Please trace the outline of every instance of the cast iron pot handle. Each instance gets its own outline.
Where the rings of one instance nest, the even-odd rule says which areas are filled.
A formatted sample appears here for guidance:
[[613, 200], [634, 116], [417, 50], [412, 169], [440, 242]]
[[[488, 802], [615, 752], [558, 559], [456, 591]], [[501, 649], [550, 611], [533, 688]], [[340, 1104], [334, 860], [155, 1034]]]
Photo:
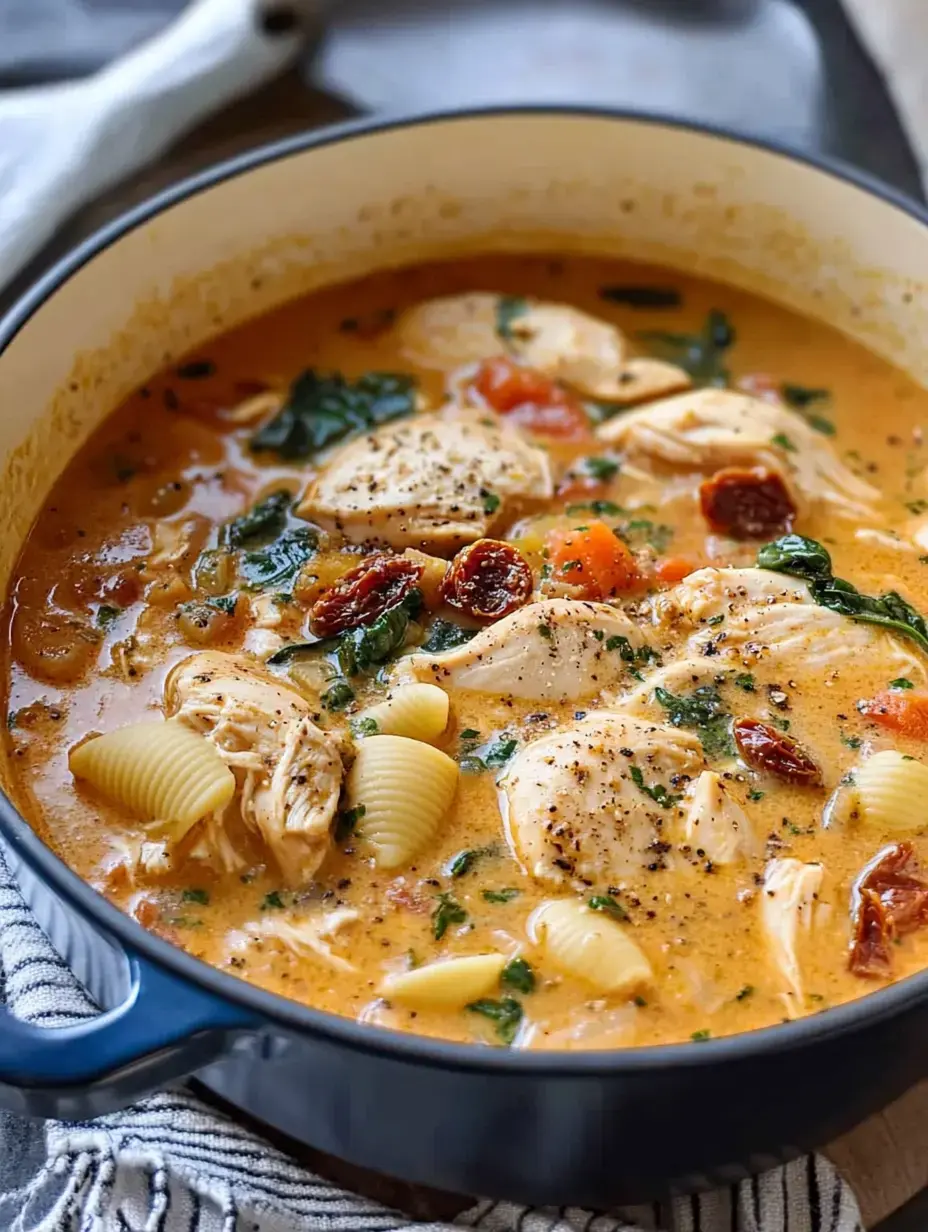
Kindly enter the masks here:
[[119, 1108], [162, 1085], [174, 1081], [211, 1062], [227, 1049], [234, 1035], [256, 1030], [262, 1023], [257, 1016], [140, 957], [129, 954], [130, 993], [122, 1004], [88, 1020], [61, 1027], [46, 1027], [25, 1023], [0, 1005], [0, 1102], [11, 1110], [32, 1115], [79, 1120]]

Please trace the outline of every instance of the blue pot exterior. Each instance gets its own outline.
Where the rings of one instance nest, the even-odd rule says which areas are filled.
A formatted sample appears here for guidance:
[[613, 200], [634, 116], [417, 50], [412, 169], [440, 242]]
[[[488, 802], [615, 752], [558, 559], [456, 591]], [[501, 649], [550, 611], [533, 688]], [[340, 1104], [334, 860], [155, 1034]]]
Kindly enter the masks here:
[[[0, 795], [0, 832], [27, 901], [54, 945], [106, 1012], [92, 1025], [59, 1033], [23, 1029], [0, 1015], [0, 1105], [29, 1115], [85, 1119], [124, 1105], [152, 1090], [194, 1073], [216, 1094], [292, 1138], [363, 1167], [449, 1191], [545, 1204], [607, 1207], [731, 1181], [832, 1139], [928, 1075], [928, 973], [806, 1020], [744, 1036], [669, 1047], [601, 1053], [532, 1053], [438, 1042], [351, 1023], [278, 998], [213, 970], [143, 930], [73, 876]], [[315, 146], [413, 121], [374, 121], [257, 151], [168, 193], [105, 230], [49, 274], [0, 325], [0, 350], [68, 277], [119, 236], [202, 187]], [[820, 162], [821, 170], [891, 204], [925, 226], [925, 211], [851, 171]]]

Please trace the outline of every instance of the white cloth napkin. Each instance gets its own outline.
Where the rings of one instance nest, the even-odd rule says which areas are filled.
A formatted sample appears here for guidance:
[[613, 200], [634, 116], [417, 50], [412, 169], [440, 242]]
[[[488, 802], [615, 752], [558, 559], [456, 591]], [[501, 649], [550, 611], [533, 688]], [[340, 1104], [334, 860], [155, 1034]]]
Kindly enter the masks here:
[[[662, 1205], [599, 1214], [577, 1208], [529, 1208], [509, 1203], [479, 1201], [453, 1223], [415, 1223], [399, 1213], [344, 1190], [297, 1165], [281, 1151], [179, 1088], [157, 1094], [124, 1111], [82, 1124], [47, 1123], [45, 1160], [17, 1191], [0, 1196], [0, 1228], [14, 1232], [252, 1232], [459, 1232], [461, 1226], [487, 1232], [704, 1232], [860, 1232], [860, 1217], [854, 1195], [826, 1159], [812, 1156], [728, 1188]], [[0, 959], [4, 1000], [19, 1017], [52, 1028], [94, 1015], [95, 1007], [48, 942], [26, 906], [0, 852]]]
[[[0, 286], [9, 281], [76, 208], [151, 161], [181, 134], [213, 111], [280, 73], [300, 52], [305, 37], [298, 24], [290, 33], [263, 34], [257, 16], [259, 0], [198, 0], [163, 32], [90, 78], [56, 85], [0, 92]], [[306, 0], [298, 0], [292, 8], [307, 13]]]

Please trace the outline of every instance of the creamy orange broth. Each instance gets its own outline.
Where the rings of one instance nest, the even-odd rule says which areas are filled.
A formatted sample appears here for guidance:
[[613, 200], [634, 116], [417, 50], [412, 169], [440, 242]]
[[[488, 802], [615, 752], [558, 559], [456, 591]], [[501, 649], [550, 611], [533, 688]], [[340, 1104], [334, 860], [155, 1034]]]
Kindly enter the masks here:
[[[6, 599], [10, 638], [5, 646], [9, 749], [21, 809], [57, 853], [112, 901], [190, 952], [265, 988], [336, 1013], [436, 1036], [496, 1042], [493, 1021], [469, 1010], [409, 1011], [378, 996], [383, 974], [443, 956], [500, 950], [529, 960], [538, 980], [532, 993], [502, 992], [521, 1001], [524, 1017], [517, 1044], [533, 1047], [614, 1047], [722, 1035], [775, 1023], [785, 1016], [782, 978], [771, 962], [758, 922], [763, 868], [770, 855], [822, 861], [825, 871], [814, 927], [798, 939], [807, 1013], [848, 1000], [876, 986], [848, 970], [849, 900], [853, 879], [886, 841], [912, 837], [918, 856], [928, 859], [926, 838], [875, 832], [855, 819], [824, 827], [821, 814], [831, 792], [871, 746], [928, 757], [925, 744], [878, 728], [855, 705], [889, 684], [884, 664], [859, 655], [830, 673], [756, 665], [751, 692], [726, 682], [723, 695], [732, 714], [782, 722], [823, 769], [824, 787], [798, 787], [734, 764], [727, 782], [761, 840], [756, 855], [716, 868], [693, 853], [667, 868], [661, 855], [637, 879], [588, 888], [622, 902], [629, 931], [653, 965], [653, 981], [631, 998], [604, 998], [551, 968], [526, 939], [526, 919], [551, 890], [533, 882], [508, 850], [493, 771], [462, 775], [455, 805], [436, 841], [407, 867], [379, 872], [357, 836], [336, 841], [312, 885], [294, 889], [255, 838], [229, 823], [246, 867], [228, 874], [182, 853], [174, 870], [146, 877], [128, 855], [145, 833], [142, 820], [70, 776], [67, 751], [89, 734], [160, 715], [162, 685], [170, 667], [202, 647], [185, 640], [176, 606], [196, 594], [191, 565], [222, 524], [280, 486], [301, 492], [310, 468], [248, 451], [255, 425], [236, 427], [228, 410], [267, 384], [279, 388], [309, 366], [358, 376], [369, 370], [412, 371], [426, 397], [441, 400], [443, 374], [416, 371], [392, 348], [390, 330], [378, 332], [379, 316], [436, 295], [481, 288], [568, 302], [627, 330], [697, 330], [711, 307], [724, 310], [738, 334], [727, 360], [733, 384], [752, 373], [829, 390], [829, 400], [810, 408], [835, 424], [835, 454], [880, 489], [890, 528], [911, 520], [925, 495], [922, 429], [928, 418], [928, 395], [901, 374], [833, 331], [726, 286], [695, 281], [673, 272], [584, 260], [493, 258], [388, 273], [295, 302], [212, 342], [192, 359], [209, 359], [216, 371], [197, 380], [159, 372], [111, 415], [58, 480], [25, 545]], [[920, 547], [854, 538], [861, 522], [818, 513], [798, 520], [796, 530], [828, 544], [836, 573], [871, 594], [897, 588], [921, 611], [928, 611], [928, 557]], [[504, 731], [521, 745], [592, 707], [521, 702], [468, 693], [453, 695], [451, 724], [438, 744], [454, 757]], [[347, 971], [255, 935], [254, 922], [299, 911], [308, 903], [357, 908], [362, 919], [331, 939], [332, 953], [355, 966]], [[673, 529], [667, 554], [701, 563], [752, 564], [759, 544], [709, 537], [694, 497], [698, 479], [645, 517]], [[673, 285], [682, 295], [681, 307], [645, 309], [610, 304], [597, 294], [602, 284]], [[518, 510], [527, 558], [537, 574], [544, 563], [540, 529], [583, 521], [562, 511], [576, 496], [551, 501], [548, 521], [524, 522], [539, 510]], [[620, 472], [593, 495], [626, 506], [662, 499], [661, 486]], [[157, 523], [193, 523], [187, 551], [172, 565], [149, 564]], [[928, 929], [905, 936], [894, 950], [893, 976], [901, 978], [928, 963]], [[384, 692], [376, 675], [354, 682], [358, 700], [349, 712], [313, 712], [320, 726], [345, 730], [351, 714]], [[242, 605], [209, 649], [236, 650], [257, 644]], [[434, 939], [434, 913], [443, 892], [467, 914]], [[305, 637], [306, 606], [297, 602], [282, 607], [284, 640]], [[334, 542], [311, 566], [331, 580], [358, 560], [337, 555]], [[550, 454], [557, 471], [603, 447], [553, 445]], [[461, 877], [447, 871], [457, 852], [487, 847]], [[40, 650], [68, 648], [51, 674]], [[771, 702], [768, 684], [788, 693], [789, 712]], [[916, 688], [920, 650], [908, 642]]]

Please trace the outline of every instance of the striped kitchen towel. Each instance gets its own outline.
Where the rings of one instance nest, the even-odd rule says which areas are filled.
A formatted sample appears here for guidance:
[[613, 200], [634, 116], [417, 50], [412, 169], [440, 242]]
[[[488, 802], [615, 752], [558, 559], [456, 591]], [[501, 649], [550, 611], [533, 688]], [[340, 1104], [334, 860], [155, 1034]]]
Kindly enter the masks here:
[[[811, 1156], [742, 1183], [699, 1196], [632, 1210], [599, 1213], [575, 1208], [531, 1208], [503, 1202], [478, 1201], [451, 1224], [419, 1222], [316, 1176], [260, 1137], [180, 1088], [156, 1094], [124, 1111], [86, 1123], [47, 1122], [44, 1127], [9, 1116], [0, 1119], [0, 1229], [12, 1232], [384, 1232], [415, 1228], [422, 1232], [449, 1232], [464, 1227], [490, 1232], [612, 1232], [637, 1228], [675, 1232], [860, 1232], [860, 1216], [853, 1194], [826, 1159]], [[3, 998], [18, 1017], [52, 1027], [94, 1015], [97, 1010], [34, 920], [0, 854], [0, 964]]]

